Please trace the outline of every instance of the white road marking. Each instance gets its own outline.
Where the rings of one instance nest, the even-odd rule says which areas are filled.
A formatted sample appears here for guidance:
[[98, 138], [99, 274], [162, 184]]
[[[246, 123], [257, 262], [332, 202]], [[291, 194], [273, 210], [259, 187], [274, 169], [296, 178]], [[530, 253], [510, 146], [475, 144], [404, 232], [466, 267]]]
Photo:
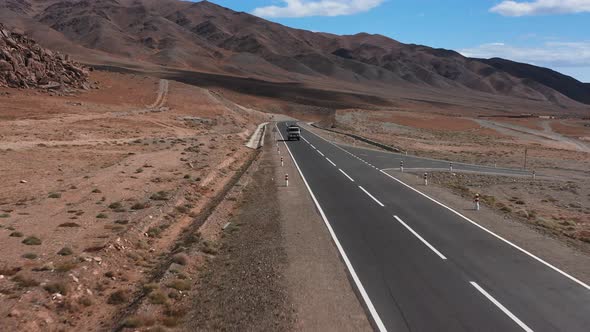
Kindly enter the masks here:
[[397, 216], [393, 217], [406, 228], [422, 242], [435, 253], [441, 258], [441, 259], [446, 260], [447, 258], [433, 246], [429, 243], [409, 226]]
[[336, 164], [330, 160], [330, 159], [326, 157], [326, 160], [332, 164], [332, 165], [336, 167]]
[[325, 156], [320, 150], [316, 150], [321, 156]]
[[447, 209], [467, 221], [484, 231], [534, 259], [550, 268], [566, 277], [585, 288], [590, 291], [590, 286], [576, 278], [561, 270], [531, 253], [511, 242], [484, 227], [450, 207], [423, 193], [409, 185], [380, 169], [380, 172], [403, 185], [435, 203]]
[[309, 145], [314, 149], [316, 149], [316, 147], [312, 144]]
[[[374, 321], [376, 326], [380, 332], [386, 332], [387, 330], [366, 291], [363, 286], [350, 261], [338, 239], [330, 223], [315, 196], [289, 148], [285, 141], [285, 145], [306, 187], [326, 226], [350, 274]], [[284, 139], [282, 135], [279, 130], [280, 136]], [[277, 124], [274, 125], [278, 128]]]
[[471, 281], [470, 284], [474, 287], [480, 292], [489, 300], [501, 310], [509, 317], [515, 322], [525, 331], [529, 332], [533, 332], [534, 331], [530, 328], [517, 317], [513, 314], [505, 307], [487, 292], [482, 288], [475, 282]]
[[[522, 248], [502, 237], [484, 227], [450, 207], [423, 193], [400, 180], [387, 173], [383, 170], [378, 170], [382, 173], [403, 185], [439, 205], [447, 209], [467, 221], [486, 232], [516, 249], [548, 267], [564, 276], [574, 282], [580, 285], [587, 290], [590, 290], [590, 285], [587, 284], [558, 268]], [[330, 141], [308, 130], [312, 134], [339, 149], [356, 157], [357, 156]]]
[[301, 137], [305, 142], [309, 144], [309, 141], [302, 136]]
[[354, 182], [354, 179], [353, 179], [341, 169], [339, 169], [340, 172], [347, 177], [350, 181]]
[[384, 204], [383, 204], [378, 200], [371, 194], [361, 186], [358, 187], [363, 191], [371, 198], [382, 207], [384, 207]]

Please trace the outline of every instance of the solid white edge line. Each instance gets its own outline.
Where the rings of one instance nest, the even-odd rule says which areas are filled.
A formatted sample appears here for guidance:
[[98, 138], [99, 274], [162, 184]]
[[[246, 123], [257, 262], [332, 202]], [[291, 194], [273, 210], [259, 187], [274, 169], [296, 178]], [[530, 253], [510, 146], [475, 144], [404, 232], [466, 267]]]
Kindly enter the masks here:
[[314, 149], [316, 149], [316, 147], [312, 144], [309, 145]]
[[340, 172], [347, 177], [350, 181], [355, 182], [354, 179], [353, 179], [346, 173], [341, 169], [339, 169]]
[[371, 198], [382, 207], [384, 207], [384, 204], [383, 204], [378, 200], [371, 194], [361, 186], [358, 187], [363, 191]]
[[[387, 330], [368, 295], [361, 282], [334, 231], [324, 212], [316, 198], [308, 183], [289, 148], [285, 141], [283, 142], [297, 169], [305, 185], [329, 232], [347, 268], [371, 315], [379, 331], [386, 332]], [[277, 123], [274, 124], [282, 138], [284, 140], [283, 136], [278, 127]]]
[[316, 150], [321, 156], [325, 156], [320, 150]]
[[[411, 189], [430, 200], [447, 209], [486, 232], [525, 254], [541, 263], [566, 277], [590, 291], [590, 286], [578, 279], [572, 276], [549, 263], [531, 253], [506, 239], [482, 226], [450, 207], [423, 193], [400, 180], [387, 173], [382, 170], [378, 170], [382, 173], [403, 185]], [[341, 150], [350, 154], [356, 156], [341, 147], [314, 133], [308, 130], [308, 132]]]
[[325, 159], [329, 162], [334, 166], [336, 167], [336, 164], [330, 160], [330, 159], [326, 157]]
[[403, 185], [439, 205], [445, 208], [484, 231], [534, 259], [550, 268], [566, 277], [590, 291], [590, 286], [581, 281], [538, 257], [524, 249], [511, 242], [499, 235], [480, 225], [474, 221], [467, 217], [450, 207], [425, 194], [400, 180], [380, 169], [380, 172]]
[[477, 282], [470, 281], [470, 284], [474, 287], [502, 311], [515, 322], [525, 331], [529, 332], [533, 332], [534, 331], [530, 328], [517, 317], [513, 314], [505, 307], [487, 292], [476, 283]]
[[440, 257], [442, 260], [446, 260], [447, 258], [433, 246], [428, 242], [408, 225], [402, 220], [397, 216], [394, 215], [394, 218], [406, 228], [424, 244]]

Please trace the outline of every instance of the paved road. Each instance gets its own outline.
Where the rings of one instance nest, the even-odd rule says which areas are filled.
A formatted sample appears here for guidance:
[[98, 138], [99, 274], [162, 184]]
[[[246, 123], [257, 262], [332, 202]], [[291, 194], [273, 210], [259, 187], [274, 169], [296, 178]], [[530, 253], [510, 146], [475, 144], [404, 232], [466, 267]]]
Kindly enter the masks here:
[[[347, 267], [361, 298], [378, 330], [387, 331], [590, 331], [590, 287], [481, 227], [448, 208], [435, 202], [380, 170], [378, 165], [366, 163], [340, 147], [332, 144], [306, 130], [301, 130], [304, 140], [284, 142], [295, 161]], [[277, 124], [282, 134], [286, 134], [286, 123]], [[286, 146], [280, 145], [284, 153]]]
[[[381, 169], [399, 170], [402, 159], [403, 161], [404, 170], [408, 171], [419, 170], [450, 170], [451, 164], [449, 161], [437, 160], [428, 158], [389, 152], [353, 147], [346, 145], [338, 145], [345, 150], [357, 156], [363, 160]], [[472, 172], [484, 174], [488, 174], [512, 176], [532, 176], [532, 171], [528, 170], [505, 168], [500, 168], [489, 166], [452, 162], [452, 170], [455, 172]]]

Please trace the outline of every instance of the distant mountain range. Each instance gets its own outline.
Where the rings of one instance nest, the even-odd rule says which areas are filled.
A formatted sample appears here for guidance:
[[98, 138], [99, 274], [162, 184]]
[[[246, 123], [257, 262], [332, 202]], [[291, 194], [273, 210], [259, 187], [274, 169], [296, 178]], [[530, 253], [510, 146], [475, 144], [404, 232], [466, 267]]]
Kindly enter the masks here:
[[497, 58], [489, 59], [467, 58], [454, 51], [401, 43], [381, 35], [360, 34], [343, 36], [289, 28], [246, 13], [233, 11], [206, 1], [196, 3], [173, 0], [0, 0], [0, 22], [21, 29], [47, 47], [70, 53], [79, 59], [102, 64], [123, 63], [139, 66], [156, 65], [279, 82], [331, 82], [340, 86], [377, 86], [382, 89], [408, 85], [433, 89], [483, 93], [549, 102], [565, 107], [579, 103], [590, 104], [590, 85], [548, 69]]

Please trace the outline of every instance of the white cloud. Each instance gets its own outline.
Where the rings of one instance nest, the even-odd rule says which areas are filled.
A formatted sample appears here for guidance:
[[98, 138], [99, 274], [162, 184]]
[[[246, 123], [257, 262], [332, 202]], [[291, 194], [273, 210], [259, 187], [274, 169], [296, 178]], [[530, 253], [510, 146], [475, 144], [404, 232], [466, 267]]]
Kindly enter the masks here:
[[516, 61], [551, 67], [586, 67], [590, 66], [590, 42], [548, 42], [536, 47], [519, 47], [510, 45], [503, 43], [491, 43], [485, 44], [472, 48], [463, 49], [459, 51], [462, 55], [470, 57], [483, 58], [499, 57]]
[[286, 6], [273, 6], [260, 7], [253, 10], [252, 14], [262, 17], [295, 17], [318, 16], [334, 16], [349, 15], [368, 11], [382, 4], [386, 0], [282, 0]]
[[590, 0], [536, 0], [534, 1], [523, 2], [511, 1], [503, 1], [499, 4], [491, 8], [490, 11], [506, 16], [523, 16], [532, 15], [555, 14], [580, 13], [585, 12], [590, 12]]

